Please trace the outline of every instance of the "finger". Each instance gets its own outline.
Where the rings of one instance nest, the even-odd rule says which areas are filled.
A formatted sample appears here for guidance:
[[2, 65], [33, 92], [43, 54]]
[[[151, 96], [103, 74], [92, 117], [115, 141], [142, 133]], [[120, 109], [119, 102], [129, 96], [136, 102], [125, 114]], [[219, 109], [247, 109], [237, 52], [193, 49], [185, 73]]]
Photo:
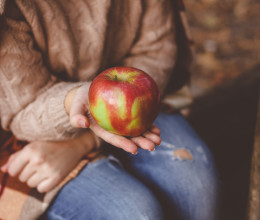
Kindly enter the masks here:
[[6, 162], [5, 164], [1, 166], [1, 171], [4, 173], [6, 173], [8, 169], [8, 164]]
[[73, 127], [80, 128], [88, 128], [89, 126], [89, 122], [86, 116], [79, 114], [73, 114], [75, 115], [70, 115], [70, 122]]
[[15, 159], [11, 159], [11, 161], [9, 165], [8, 172], [10, 176], [14, 176], [13, 177], [18, 175], [24, 168], [29, 162], [29, 159], [27, 155], [22, 151], [18, 152], [17, 153], [14, 158]]
[[86, 97], [87, 91], [84, 90], [86, 89], [79, 89], [76, 94], [72, 103], [70, 111], [70, 122], [72, 126], [80, 128], [85, 128], [89, 127], [89, 121], [87, 117], [85, 115], [88, 110], [88, 106], [87, 108], [88, 103], [87, 96]]
[[8, 172], [9, 167], [12, 162], [15, 158], [17, 154], [18, 153], [13, 154], [8, 158], [7, 162], [3, 165], [2, 164], [1, 171], [5, 173], [6, 172]]
[[21, 172], [19, 176], [19, 180], [22, 182], [27, 182], [30, 178], [31, 177], [36, 173], [36, 171], [30, 163], [29, 164], [28, 163], [26, 167], [25, 165], [25, 167]]
[[29, 178], [27, 182], [27, 185], [32, 188], [33, 188], [37, 187], [40, 183], [46, 179], [47, 177], [41, 173], [39, 172], [37, 172]]
[[109, 132], [105, 130], [95, 123], [91, 123], [91, 124], [90, 128], [92, 129], [94, 133], [108, 143], [124, 150], [128, 152], [136, 155], [138, 150], [136, 144], [132, 141], [122, 136], [117, 135]]
[[139, 137], [132, 137], [131, 140], [139, 147], [146, 150], [153, 151], [155, 149], [155, 145], [154, 142], [153, 142], [150, 140], [141, 136], [137, 136]]
[[153, 124], [149, 130], [153, 133], [159, 135], [161, 134], [159, 133], [161, 133], [159, 128], [155, 125]]
[[147, 131], [142, 134], [145, 138], [146, 138], [150, 140], [156, 144], [156, 145], [160, 145], [161, 141], [160, 135], [159, 137], [157, 134], [156, 134], [149, 131]]
[[37, 187], [38, 192], [43, 193], [49, 192], [50, 191], [56, 187], [56, 186], [62, 181], [56, 178], [56, 179], [47, 178], [49, 179], [46, 179], [39, 183], [39, 185]]

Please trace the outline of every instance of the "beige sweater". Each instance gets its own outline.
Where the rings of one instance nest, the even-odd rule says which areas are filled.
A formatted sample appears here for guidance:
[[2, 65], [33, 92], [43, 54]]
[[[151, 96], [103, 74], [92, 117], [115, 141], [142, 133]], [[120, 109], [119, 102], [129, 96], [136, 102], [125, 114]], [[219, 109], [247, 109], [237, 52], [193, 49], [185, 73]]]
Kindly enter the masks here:
[[70, 126], [68, 117], [64, 108], [64, 98], [69, 90], [83, 83], [90, 83], [95, 76], [108, 67], [121, 65], [137, 67], [149, 73], [157, 83], [160, 90], [163, 94], [173, 72], [176, 61], [177, 49], [175, 38], [176, 33], [170, 0], [126, 0], [122, 1], [102, 0], [72, 0], [68, 1], [58, 0], [7, 0], [1, 26], [0, 63], [0, 115], [2, 127], [6, 130], [10, 130], [21, 140], [33, 141], [38, 139], [45, 140], [58, 140], [70, 137], [77, 131]]

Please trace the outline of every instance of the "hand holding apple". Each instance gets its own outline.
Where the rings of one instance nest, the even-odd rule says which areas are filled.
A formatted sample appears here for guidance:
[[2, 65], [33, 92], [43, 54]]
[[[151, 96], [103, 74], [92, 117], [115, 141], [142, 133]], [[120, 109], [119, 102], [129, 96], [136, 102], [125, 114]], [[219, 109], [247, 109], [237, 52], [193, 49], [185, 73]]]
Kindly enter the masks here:
[[89, 109], [88, 97], [89, 89], [89, 83], [86, 83], [81, 86], [74, 89], [68, 92], [65, 99], [65, 107], [68, 113], [70, 118], [70, 122], [73, 127], [84, 128], [90, 128], [97, 136], [101, 138], [105, 141], [115, 146], [123, 149], [128, 152], [133, 153], [137, 153], [137, 147], [148, 150], [153, 150], [155, 147], [155, 145], [159, 145], [161, 141], [159, 128], [158, 128], [151, 123], [147, 130], [139, 136], [126, 138], [126, 137], [112, 133], [106, 130], [99, 126], [95, 120], [91, 115]]
[[110, 132], [120, 135], [133, 137], [138, 136], [145, 132], [152, 124], [159, 112], [160, 96], [157, 86], [153, 79], [147, 74], [141, 70], [130, 67], [114, 67], [104, 71], [95, 78], [92, 83], [89, 90], [89, 108], [92, 116], [101, 127]]

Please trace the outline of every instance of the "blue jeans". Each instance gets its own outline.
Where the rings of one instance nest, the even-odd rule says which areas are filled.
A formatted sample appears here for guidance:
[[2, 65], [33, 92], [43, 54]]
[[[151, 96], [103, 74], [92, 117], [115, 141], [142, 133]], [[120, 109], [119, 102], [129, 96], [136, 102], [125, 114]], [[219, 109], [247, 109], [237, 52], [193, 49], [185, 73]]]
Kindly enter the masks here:
[[140, 149], [137, 155], [131, 155], [121, 150], [117, 149], [111, 147], [111, 154], [107, 157], [89, 164], [83, 169], [79, 176], [67, 184], [60, 192], [46, 213], [47, 218], [53, 220], [69, 219], [78, 220], [140, 220], [181, 219], [204, 220], [215, 220], [218, 192], [218, 179], [213, 159], [211, 154], [203, 142], [192, 129], [181, 115], [177, 114], [172, 115], [160, 113], [155, 122], [155, 123], [161, 130], [162, 144], [157, 147], [155, 151], [151, 152]]

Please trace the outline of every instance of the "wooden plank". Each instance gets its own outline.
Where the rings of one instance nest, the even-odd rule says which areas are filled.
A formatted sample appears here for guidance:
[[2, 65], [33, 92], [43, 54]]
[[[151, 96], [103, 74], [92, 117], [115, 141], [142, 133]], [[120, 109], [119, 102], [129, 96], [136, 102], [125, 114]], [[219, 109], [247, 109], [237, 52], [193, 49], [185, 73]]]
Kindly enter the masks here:
[[258, 108], [257, 113], [256, 126], [255, 130], [254, 145], [252, 157], [251, 167], [250, 180], [249, 196], [248, 207], [248, 219], [251, 220], [260, 220], [260, 85], [259, 87]]

